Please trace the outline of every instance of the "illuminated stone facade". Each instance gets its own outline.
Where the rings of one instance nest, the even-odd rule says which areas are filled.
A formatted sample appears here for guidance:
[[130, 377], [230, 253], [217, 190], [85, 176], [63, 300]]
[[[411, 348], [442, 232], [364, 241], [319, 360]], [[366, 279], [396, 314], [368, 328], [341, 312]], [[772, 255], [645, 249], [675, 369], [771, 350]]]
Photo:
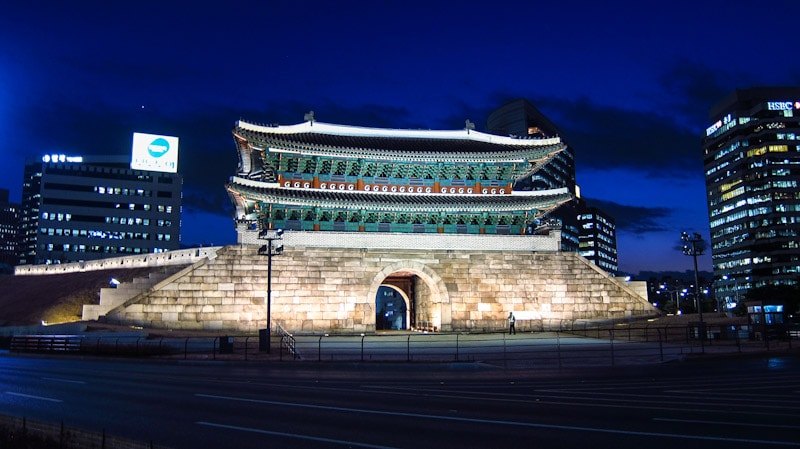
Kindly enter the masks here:
[[[288, 246], [283, 254], [273, 258], [271, 319], [293, 333], [346, 333], [375, 331], [380, 310], [376, 310], [376, 295], [382, 286], [391, 286], [407, 306], [406, 327], [442, 331], [492, 331], [505, 329], [507, 312], [514, 311], [519, 328], [559, 328], [580, 320], [632, 319], [654, 316], [658, 312], [626, 284], [606, 273], [575, 253], [552, 251], [535, 252], [513, 251], [401, 249], [372, 249]], [[127, 301], [105, 314], [108, 321], [172, 329], [197, 329], [251, 332], [266, 327], [267, 265], [253, 244], [220, 248], [214, 258], [198, 262], [173, 275], [150, 290]]]

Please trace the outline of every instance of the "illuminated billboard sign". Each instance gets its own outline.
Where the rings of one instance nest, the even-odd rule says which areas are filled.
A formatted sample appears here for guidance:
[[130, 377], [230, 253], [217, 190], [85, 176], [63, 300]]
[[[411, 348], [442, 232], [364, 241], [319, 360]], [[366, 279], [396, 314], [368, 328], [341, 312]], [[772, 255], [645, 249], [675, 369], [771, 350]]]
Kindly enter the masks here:
[[710, 136], [725, 125], [729, 124], [732, 120], [731, 114], [727, 114], [723, 119], [719, 120], [710, 126], [706, 130], [706, 136]]
[[133, 169], [177, 173], [178, 155], [178, 144], [179, 140], [177, 137], [165, 136], [141, 133], [133, 133], [131, 168]]
[[785, 110], [800, 109], [800, 101], [792, 102], [794, 101], [773, 101], [767, 103], [768, 110]]

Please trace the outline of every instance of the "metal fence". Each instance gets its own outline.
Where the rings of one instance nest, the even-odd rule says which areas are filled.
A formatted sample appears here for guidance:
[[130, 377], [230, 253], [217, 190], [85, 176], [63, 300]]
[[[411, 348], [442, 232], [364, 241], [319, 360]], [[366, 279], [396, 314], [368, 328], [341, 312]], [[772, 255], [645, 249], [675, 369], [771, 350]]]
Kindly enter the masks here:
[[146, 356], [181, 356], [185, 358], [198, 355], [209, 355], [214, 358], [225, 353], [232, 353], [236, 347], [246, 360], [248, 354], [257, 352], [258, 337], [249, 336], [241, 337], [219, 337], [213, 336], [191, 337], [161, 337], [105, 335], [97, 336], [83, 335], [61, 336], [39, 335], [12, 336], [9, 348], [11, 352], [68, 353], [141, 357]]
[[291, 334], [280, 327], [273, 351], [268, 354], [259, 350], [259, 336], [217, 336], [161, 337], [106, 335], [87, 335], [64, 336], [30, 335], [12, 337], [10, 350], [20, 352], [55, 352], [121, 356], [237, 360], [294, 360], [326, 362], [479, 362], [503, 367], [556, 368], [583, 366], [613, 366], [619, 364], [659, 363], [686, 357], [690, 355], [775, 351], [792, 349], [800, 332], [788, 331], [779, 339], [764, 338], [745, 325], [697, 324], [674, 326], [640, 325], [574, 326], [570, 329], [554, 331], [520, 331], [512, 336], [504, 332], [476, 333], [395, 332], [348, 335]]
[[109, 449], [168, 449], [164, 446], [154, 445], [152, 441], [148, 442], [137, 441], [118, 437], [101, 432], [93, 432], [66, 426], [62, 423], [58, 424], [29, 420], [23, 417], [0, 415], [0, 447], [39, 448], [84, 449], [88, 448]]

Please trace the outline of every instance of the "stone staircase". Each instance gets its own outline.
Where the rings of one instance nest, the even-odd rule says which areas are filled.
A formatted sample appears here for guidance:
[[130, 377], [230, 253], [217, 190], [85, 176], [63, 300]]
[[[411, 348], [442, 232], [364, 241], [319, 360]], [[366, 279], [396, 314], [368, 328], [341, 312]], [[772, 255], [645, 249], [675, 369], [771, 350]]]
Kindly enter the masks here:
[[186, 267], [182, 266], [159, 267], [158, 271], [149, 273], [147, 277], [139, 277], [135, 278], [130, 282], [124, 282], [114, 287], [100, 289], [100, 303], [97, 305], [83, 305], [82, 320], [95, 320], [104, 315], [109, 311], [121, 305], [128, 300], [152, 289], [155, 285], [171, 276]]

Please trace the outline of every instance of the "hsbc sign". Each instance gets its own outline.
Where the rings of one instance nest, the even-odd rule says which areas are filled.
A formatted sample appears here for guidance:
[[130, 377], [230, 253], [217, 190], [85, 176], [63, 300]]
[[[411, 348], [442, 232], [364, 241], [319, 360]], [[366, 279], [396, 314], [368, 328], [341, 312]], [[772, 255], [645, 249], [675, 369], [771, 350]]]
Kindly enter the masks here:
[[800, 101], [793, 102], [791, 101], [775, 101], [773, 102], [768, 102], [767, 104], [768, 110], [785, 110], [800, 109]]

